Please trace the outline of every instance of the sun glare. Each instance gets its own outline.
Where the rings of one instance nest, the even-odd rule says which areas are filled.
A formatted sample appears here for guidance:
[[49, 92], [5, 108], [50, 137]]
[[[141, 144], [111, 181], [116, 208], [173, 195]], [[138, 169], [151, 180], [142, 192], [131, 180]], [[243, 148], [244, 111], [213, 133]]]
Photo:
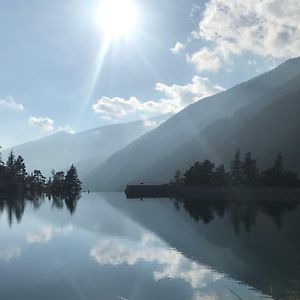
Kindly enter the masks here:
[[117, 39], [128, 36], [135, 28], [137, 24], [137, 9], [132, 0], [104, 0], [100, 8], [100, 14], [99, 18], [101, 28], [108, 39]]

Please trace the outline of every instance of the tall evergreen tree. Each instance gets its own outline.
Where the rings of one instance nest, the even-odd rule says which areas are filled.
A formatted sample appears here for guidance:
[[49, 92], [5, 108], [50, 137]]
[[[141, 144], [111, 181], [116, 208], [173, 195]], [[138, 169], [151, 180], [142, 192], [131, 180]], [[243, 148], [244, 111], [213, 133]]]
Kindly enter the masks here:
[[65, 180], [65, 176], [64, 172], [61, 171], [59, 172], [52, 171], [53, 178], [52, 179], [52, 191], [55, 192], [63, 192], [64, 188]]
[[216, 185], [222, 186], [227, 185], [229, 180], [228, 179], [228, 173], [227, 173], [225, 168], [223, 164], [222, 164], [218, 167], [217, 167], [213, 175], [213, 184]]
[[283, 174], [285, 169], [283, 161], [283, 157], [281, 153], [279, 153], [276, 158], [273, 165], [273, 169], [275, 173], [279, 174]]
[[171, 184], [176, 185], [181, 185], [183, 181], [182, 175], [180, 171], [178, 170], [177, 170], [174, 175], [174, 177], [172, 181], [171, 180]]
[[18, 176], [24, 180], [26, 175], [26, 168], [23, 157], [19, 155], [15, 161], [15, 171]]
[[64, 189], [68, 192], [78, 192], [80, 189], [81, 191], [81, 183], [78, 177], [78, 175], [76, 167], [73, 165], [72, 165], [69, 170], [68, 170], [64, 180]]
[[212, 183], [215, 165], [211, 162], [209, 160], [205, 160], [203, 163], [197, 162], [187, 171], [184, 175], [183, 183], [187, 185], [208, 185]]
[[259, 171], [257, 167], [257, 162], [256, 160], [252, 158], [252, 156], [250, 152], [246, 153], [244, 160], [241, 167], [243, 182], [247, 185], [254, 185], [258, 183], [258, 175]]
[[1, 151], [2, 147], [0, 145], [0, 166], [3, 166], [4, 165], [2, 157], [2, 152]]
[[240, 156], [240, 152], [238, 149], [235, 154], [234, 159], [235, 160], [231, 161], [230, 168], [230, 175], [233, 183], [236, 184], [240, 184], [242, 179], [241, 172], [242, 164]]
[[15, 156], [13, 152], [14, 151], [11, 151], [7, 160], [6, 165], [9, 170], [14, 172], [15, 170]]

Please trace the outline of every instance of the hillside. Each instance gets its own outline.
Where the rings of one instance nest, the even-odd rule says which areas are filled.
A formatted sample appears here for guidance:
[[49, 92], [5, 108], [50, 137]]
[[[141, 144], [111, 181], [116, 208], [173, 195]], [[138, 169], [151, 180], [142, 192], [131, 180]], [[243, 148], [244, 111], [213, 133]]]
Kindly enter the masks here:
[[[18, 155], [22, 155], [25, 159], [27, 167], [30, 172], [36, 169], [41, 170], [43, 174], [48, 175], [52, 169], [61, 170], [68, 168], [71, 164], [75, 163], [78, 168], [79, 173], [81, 177], [87, 174], [92, 170], [94, 166], [103, 162], [111, 155], [122, 148], [149, 131], [154, 128], [146, 125], [144, 120], [121, 124], [109, 125], [86, 131], [75, 134], [71, 134], [64, 132], [59, 132], [39, 140], [16, 146], [3, 151], [4, 159], [12, 149]], [[152, 120], [159, 124], [167, 119], [170, 115], [165, 115], [152, 119]]]
[[[90, 190], [123, 190], [126, 184], [132, 184], [142, 181], [149, 183], [161, 183], [169, 179], [176, 169], [185, 169], [190, 163], [203, 158], [213, 159], [218, 162], [227, 162], [235, 149], [240, 148], [244, 150], [256, 150], [258, 139], [255, 134], [264, 128], [257, 128], [256, 121], [261, 120], [268, 123], [260, 126], [275, 125], [275, 120], [272, 115], [276, 116], [276, 122], [283, 122], [291, 110], [297, 112], [297, 96], [299, 91], [300, 57], [288, 61], [271, 71], [219, 94], [200, 101], [188, 107], [154, 130], [143, 136], [112, 156], [85, 178], [84, 183]], [[281, 132], [275, 127], [260, 139], [264, 139], [264, 146], [260, 152], [253, 151], [263, 162], [267, 156], [273, 158], [274, 152], [282, 148]], [[298, 122], [296, 113], [283, 137], [288, 140], [288, 135], [293, 135], [293, 130]], [[290, 110], [283, 110], [286, 101], [290, 103]], [[279, 116], [284, 113], [283, 119]], [[296, 100], [290, 101], [290, 97]], [[268, 140], [272, 137], [272, 142]]]

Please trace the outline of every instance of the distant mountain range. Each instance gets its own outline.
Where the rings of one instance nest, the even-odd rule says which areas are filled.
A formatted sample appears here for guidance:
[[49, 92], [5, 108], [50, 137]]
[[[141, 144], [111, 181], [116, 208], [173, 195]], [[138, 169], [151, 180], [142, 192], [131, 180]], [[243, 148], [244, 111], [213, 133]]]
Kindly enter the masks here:
[[95, 167], [102, 163], [114, 153], [129, 144], [133, 141], [154, 128], [170, 117], [170, 115], [164, 115], [144, 121], [145, 120], [121, 124], [103, 126], [98, 128], [74, 134], [70, 134], [62, 131], [39, 140], [12, 147], [3, 151], [3, 157], [6, 158], [12, 149], [16, 155], [23, 155], [29, 172], [35, 169], [41, 170], [44, 175], [48, 176], [52, 169], [59, 170], [64, 170], [74, 163], [77, 167], [81, 178], [91, 172]]
[[258, 158], [261, 165], [269, 165], [278, 152], [282, 152], [289, 168], [300, 173], [300, 143], [298, 132], [300, 124], [300, 58], [295, 58], [287, 61], [271, 71], [216, 95], [204, 99], [191, 105], [171, 118], [155, 129], [145, 134], [114, 154], [103, 163], [99, 164], [84, 180], [85, 187], [91, 190], [100, 191], [114, 191], [123, 190], [126, 184], [135, 184], [141, 181], [151, 184], [163, 183], [169, 180], [177, 169], [184, 170], [196, 161], [206, 158], [219, 163], [229, 163], [235, 150], [239, 148], [243, 152], [250, 151]]

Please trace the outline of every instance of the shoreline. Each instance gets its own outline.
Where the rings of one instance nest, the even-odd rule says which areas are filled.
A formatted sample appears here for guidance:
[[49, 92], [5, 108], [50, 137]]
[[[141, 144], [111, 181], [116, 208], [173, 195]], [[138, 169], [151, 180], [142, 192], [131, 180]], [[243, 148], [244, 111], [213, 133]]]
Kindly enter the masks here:
[[161, 185], [128, 185], [126, 188], [125, 193], [128, 199], [159, 198], [190, 198], [208, 200], [218, 199], [227, 200], [276, 200], [300, 201], [300, 188], [286, 187], [248, 187], [226, 186], [227, 187], [219, 186], [183, 186]]

